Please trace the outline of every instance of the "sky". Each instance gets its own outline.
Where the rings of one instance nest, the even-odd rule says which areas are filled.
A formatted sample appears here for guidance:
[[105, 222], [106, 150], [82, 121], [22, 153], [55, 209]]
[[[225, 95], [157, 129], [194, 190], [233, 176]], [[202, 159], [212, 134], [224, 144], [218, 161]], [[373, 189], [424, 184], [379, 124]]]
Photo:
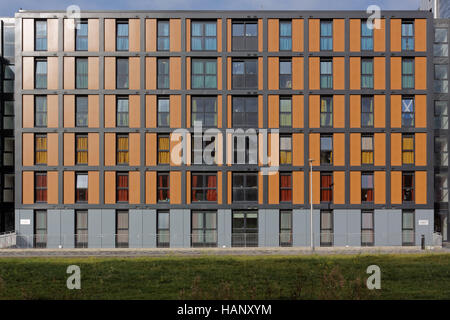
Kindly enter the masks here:
[[0, 0], [0, 16], [12, 16], [21, 8], [25, 10], [65, 10], [71, 5], [78, 5], [81, 11], [86, 10], [291, 10], [366, 10], [368, 6], [374, 4], [379, 6], [383, 10], [418, 10], [420, 0]]

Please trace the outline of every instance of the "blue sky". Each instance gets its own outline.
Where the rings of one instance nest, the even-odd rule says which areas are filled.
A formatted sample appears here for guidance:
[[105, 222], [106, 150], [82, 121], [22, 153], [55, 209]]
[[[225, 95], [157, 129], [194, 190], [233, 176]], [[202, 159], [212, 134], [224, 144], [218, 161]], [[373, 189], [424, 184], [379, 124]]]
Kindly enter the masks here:
[[287, 10], [291, 9], [300, 10], [365, 10], [369, 5], [374, 4], [378, 5], [383, 10], [416, 10], [419, 5], [419, 0], [312, 0], [122, 0], [118, 1], [114, 0], [0, 0], [0, 16], [13, 16], [20, 8], [28, 10], [65, 10], [70, 5], [74, 4], [79, 6], [81, 10]]

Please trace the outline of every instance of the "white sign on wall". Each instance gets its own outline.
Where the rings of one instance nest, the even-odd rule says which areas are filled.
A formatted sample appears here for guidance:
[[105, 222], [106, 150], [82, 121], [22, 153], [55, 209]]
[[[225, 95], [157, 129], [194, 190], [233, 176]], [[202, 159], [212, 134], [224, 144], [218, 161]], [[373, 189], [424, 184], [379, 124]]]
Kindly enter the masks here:
[[418, 225], [425, 226], [429, 225], [429, 220], [418, 220]]
[[31, 223], [30, 219], [20, 219], [20, 225], [30, 225]]

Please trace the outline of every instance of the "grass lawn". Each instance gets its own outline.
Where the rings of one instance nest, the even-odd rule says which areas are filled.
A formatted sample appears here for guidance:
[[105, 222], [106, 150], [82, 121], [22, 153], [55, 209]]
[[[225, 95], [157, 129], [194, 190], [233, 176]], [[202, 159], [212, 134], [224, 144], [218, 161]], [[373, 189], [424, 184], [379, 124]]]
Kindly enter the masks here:
[[[190, 257], [170, 256], [158, 258], [149, 257], [145, 258], [0, 258], [0, 299], [450, 299], [450, 254], [381, 255], [271, 256], [212, 256]], [[381, 290], [366, 289], [367, 267], [373, 263], [381, 268]], [[66, 289], [67, 267], [74, 264], [81, 268], [81, 290], [70, 290]]]

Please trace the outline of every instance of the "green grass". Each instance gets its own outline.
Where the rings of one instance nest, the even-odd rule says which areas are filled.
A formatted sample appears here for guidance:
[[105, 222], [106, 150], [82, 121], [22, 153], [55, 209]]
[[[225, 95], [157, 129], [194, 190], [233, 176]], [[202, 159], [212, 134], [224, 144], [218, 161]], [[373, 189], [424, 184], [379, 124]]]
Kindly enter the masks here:
[[[221, 256], [140, 258], [0, 258], [0, 299], [450, 299], [450, 254], [418, 254], [416, 255], [371, 255], [283, 256]], [[67, 275], [66, 270], [71, 263], [81, 267], [81, 290], [67, 290], [66, 285]], [[381, 290], [367, 290], [366, 285], [367, 276], [366, 268], [373, 263], [381, 268]]]

